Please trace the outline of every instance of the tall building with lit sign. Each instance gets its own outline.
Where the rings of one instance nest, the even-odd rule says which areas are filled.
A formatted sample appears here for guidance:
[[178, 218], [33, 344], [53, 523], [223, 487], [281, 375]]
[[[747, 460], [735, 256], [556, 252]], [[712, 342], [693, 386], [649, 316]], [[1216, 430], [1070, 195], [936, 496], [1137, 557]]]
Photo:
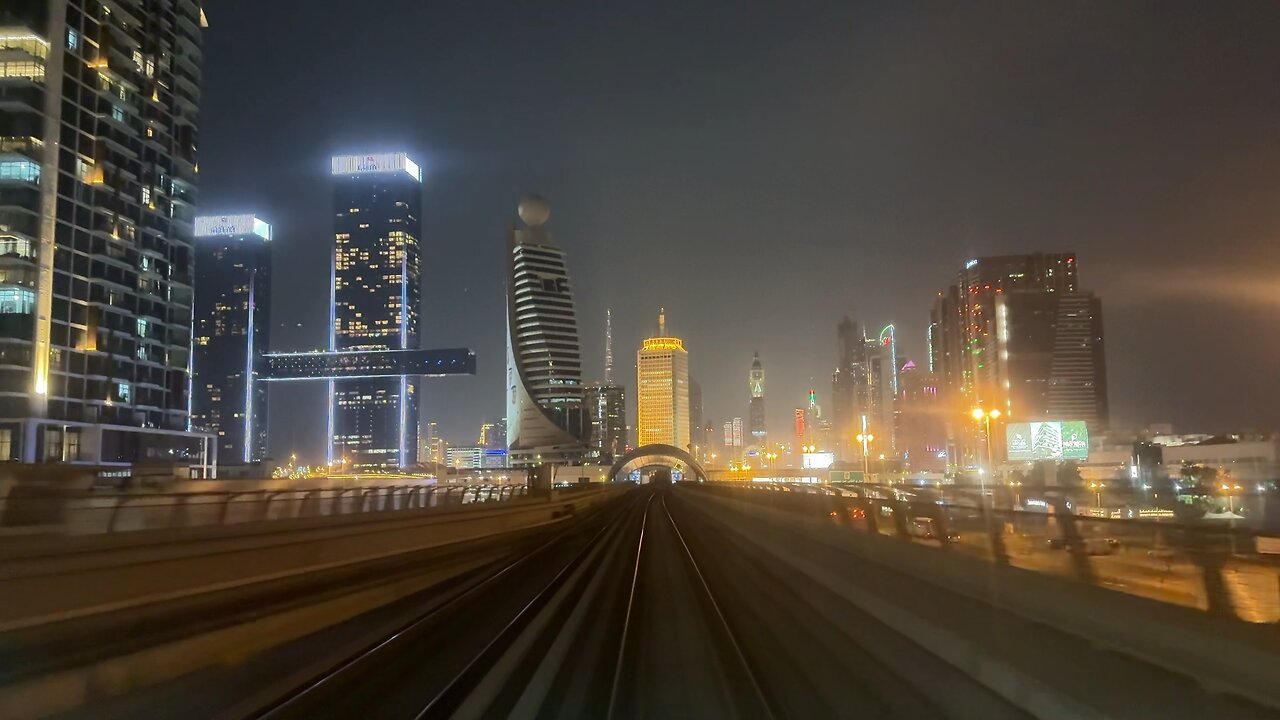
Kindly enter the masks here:
[[[330, 351], [410, 350], [420, 348], [421, 267], [420, 222], [422, 202], [422, 171], [404, 152], [332, 157], [331, 166], [334, 190], [334, 240], [332, 260]], [[329, 461], [354, 470], [391, 471], [410, 467], [417, 462], [419, 401], [417, 376], [401, 375], [389, 377], [329, 380]]]
[[[953, 420], [949, 427], [949, 455], [955, 465], [977, 465], [983, 441], [979, 430], [966, 417], [971, 408], [999, 409], [1002, 423], [1041, 420], [1084, 420], [1092, 431], [1106, 427], [1109, 419], [1101, 303], [1094, 294], [1079, 289], [1078, 266], [1074, 253], [1037, 253], [971, 259], [958, 274], [957, 282], [936, 296], [932, 310], [929, 339], [930, 368], [937, 374], [945, 403]], [[992, 431], [998, 446], [1001, 433]]]
[[113, 13], [113, 2], [27, 0], [0, 3], [0, 187], [0, 454], [0, 460], [123, 465], [142, 461], [198, 464], [210, 456], [207, 436], [191, 431], [190, 409], [197, 131], [201, 90], [200, 51], [204, 17], [196, 0], [127, 4]]
[[550, 215], [549, 203], [538, 195], [523, 197], [517, 209], [525, 228], [512, 228], [509, 234], [507, 276], [507, 354], [506, 397], [509, 461], [514, 468], [580, 463], [588, 452], [589, 422], [584, 410], [580, 343], [572, 293], [564, 252], [554, 241], [545, 225]]
[[270, 343], [271, 226], [253, 215], [197, 217], [195, 223], [196, 246], [196, 274], [193, 409], [193, 425], [215, 435], [220, 465], [260, 462], [267, 452], [267, 385], [254, 379], [260, 356]]
[[637, 356], [637, 445], [642, 446], [650, 444], [667, 444], [687, 451], [690, 441], [690, 427], [688, 354], [681, 339], [667, 335], [664, 309], [659, 314], [658, 335], [644, 340]]

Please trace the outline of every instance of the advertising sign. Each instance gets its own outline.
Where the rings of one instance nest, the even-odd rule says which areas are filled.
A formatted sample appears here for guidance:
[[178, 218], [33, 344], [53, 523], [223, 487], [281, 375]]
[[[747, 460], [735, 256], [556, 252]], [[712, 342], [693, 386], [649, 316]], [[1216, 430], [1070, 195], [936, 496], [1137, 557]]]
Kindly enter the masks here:
[[835, 458], [833, 452], [813, 452], [802, 454], [802, 467], [805, 469], [829, 469], [834, 463]]
[[336, 175], [352, 175], [374, 173], [388, 173], [405, 172], [421, 183], [422, 177], [421, 168], [416, 163], [409, 159], [406, 153], [389, 153], [336, 156], [331, 158], [331, 174]]
[[1085, 421], [1047, 421], [1026, 423], [1009, 423], [1006, 427], [1006, 437], [1007, 457], [1009, 461], [1063, 460], [1088, 460], [1089, 436]]
[[199, 237], [205, 237], [239, 235], [257, 235], [265, 239], [270, 239], [270, 229], [269, 225], [252, 214], [201, 216], [195, 218], [194, 225], [194, 236]]

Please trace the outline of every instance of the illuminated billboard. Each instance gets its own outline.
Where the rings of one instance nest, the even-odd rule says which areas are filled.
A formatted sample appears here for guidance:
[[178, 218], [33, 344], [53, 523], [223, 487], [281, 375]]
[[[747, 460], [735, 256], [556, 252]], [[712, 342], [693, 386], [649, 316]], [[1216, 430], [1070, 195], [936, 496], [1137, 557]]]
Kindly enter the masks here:
[[802, 455], [802, 467], [805, 469], [829, 469], [834, 463], [835, 457], [833, 452], [809, 452]]
[[271, 240], [271, 232], [270, 225], [252, 214], [199, 216], [194, 220], [194, 236], [202, 237], [248, 235], [256, 235], [266, 240]]
[[1061, 460], [1088, 460], [1089, 436], [1085, 421], [1045, 421], [1047, 422], [1009, 423], [1006, 427], [1006, 437], [1007, 457], [1009, 461]]
[[392, 173], [405, 172], [419, 182], [423, 180], [420, 166], [409, 158], [405, 152], [389, 153], [335, 156], [331, 158], [331, 175], [353, 175], [373, 173]]

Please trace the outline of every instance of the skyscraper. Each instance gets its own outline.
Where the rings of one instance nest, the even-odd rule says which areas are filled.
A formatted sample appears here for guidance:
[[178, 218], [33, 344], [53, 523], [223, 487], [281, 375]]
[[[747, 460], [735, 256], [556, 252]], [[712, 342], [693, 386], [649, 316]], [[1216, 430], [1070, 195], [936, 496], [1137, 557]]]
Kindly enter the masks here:
[[500, 449], [505, 451], [508, 445], [507, 441], [506, 422], [505, 417], [494, 421], [486, 421], [482, 423], [476, 445], [488, 450]]
[[267, 383], [254, 381], [259, 357], [268, 347], [270, 328], [271, 252], [271, 227], [252, 214], [198, 217], [195, 222], [196, 252], [195, 341], [193, 396], [193, 424], [216, 435], [220, 465], [260, 462], [267, 452]]
[[875, 455], [893, 453], [896, 431], [895, 396], [897, 383], [896, 362], [897, 351], [894, 325], [888, 325], [874, 338], [867, 338], [857, 324], [846, 316], [837, 327], [838, 349], [837, 367], [832, 377], [832, 403], [829, 414], [833, 449], [840, 460], [861, 459], [862, 445], [856, 439], [857, 435], [865, 432], [875, 437]]
[[586, 454], [589, 425], [584, 412], [580, 345], [573, 299], [564, 253], [544, 226], [550, 215], [549, 203], [537, 194], [523, 197], [517, 211], [526, 227], [509, 231], [508, 274], [506, 408], [511, 467], [522, 467], [579, 462]]
[[441, 464], [445, 462], [444, 441], [440, 436], [437, 422], [429, 421], [424, 424], [420, 431], [419, 454], [419, 462]]
[[1083, 292], [1070, 293], [1013, 291], [996, 296], [997, 344], [1001, 367], [999, 378], [1006, 391], [1005, 411], [1021, 420], [1085, 420], [1094, 431], [1106, 427], [1109, 416], [1106, 381], [1101, 302], [1093, 293]]
[[706, 452], [706, 441], [703, 431], [703, 407], [702, 390], [700, 384], [690, 377], [689, 382], [690, 429], [690, 443], [695, 447], [691, 454], [701, 462], [702, 455]]
[[[837, 365], [832, 377], [832, 394], [830, 414], [836, 447], [830, 449], [842, 460], [851, 460], [857, 444], [854, 438], [859, 433], [860, 417], [866, 406], [866, 384], [869, 372], [866, 340], [855, 321], [845, 315], [837, 327]], [[810, 434], [814, 431], [814, 418], [810, 417], [808, 425]]]
[[[389, 350], [418, 348], [421, 295], [421, 257], [419, 220], [422, 202], [422, 175], [420, 167], [403, 152], [332, 157], [331, 170], [334, 183], [334, 235], [330, 350]], [[330, 424], [329, 461], [357, 470], [392, 471], [413, 466], [417, 460], [419, 402], [417, 377], [401, 376], [328, 381]]]
[[665, 310], [660, 310], [658, 334], [645, 340], [637, 354], [637, 445], [642, 446], [655, 443], [668, 444], [687, 451], [690, 445], [688, 369], [688, 355], [680, 338], [666, 335]]
[[937, 295], [932, 311], [930, 330], [930, 367], [937, 373], [950, 417], [951, 460], [960, 465], [976, 465], [982, 441], [978, 430], [966, 419], [968, 410], [977, 405], [1002, 411], [1001, 421], [1052, 420], [1086, 420], [1092, 429], [1105, 428], [1109, 418], [1100, 302], [1092, 293], [1079, 291], [1077, 259], [1073, 253], [1035, 254], [974, 258], [960, 271], [957, 283]]
[[606, 333], [604, 382], [587, 384], [584, 394], [584, 406], [588, 420], [588, 443], [591, 456], [596, 460], [607, 461], [625, 454], [627, 441], [625, 398], [625, 388], [613, 382], [613, 365], [611, 309], [606, 309]]
[[601, 383], [592, 383], [585, 386], [584, 403], [590, 423], [589, 445], [595, 458], [606, 462], [626, 453], [626, 424], [625, 391], [622, 385]]
[[766, 440], [765, 409], [764, 400], [764, 373], [758, 352], [755, 352], [748, 379], [750, 397], [749, 410], [749, 429], [752, 444], [761, 447], [765, 446]]
[[940, 402], [938, 377], [926, 369], [921, 369], [908, 359], [900, 370], [900, 390], [899, 397], [901, 412], [898, 447], [907, 468], [911, 471], [943, 472], [946, 468], [946, 418]]
[[0, 460], [125, 464], [145, 460], [191, 462], [204, 455], [207, 437], [191, 432], [190, 404], [197, 129], [199, 112], [202, 13], [196, 0], [129, 4], [128, 12], [111, 12], [112, 2], [25, 0], [0, 4], [0, 182], [0, 352], [6, 366], [0, 378]]

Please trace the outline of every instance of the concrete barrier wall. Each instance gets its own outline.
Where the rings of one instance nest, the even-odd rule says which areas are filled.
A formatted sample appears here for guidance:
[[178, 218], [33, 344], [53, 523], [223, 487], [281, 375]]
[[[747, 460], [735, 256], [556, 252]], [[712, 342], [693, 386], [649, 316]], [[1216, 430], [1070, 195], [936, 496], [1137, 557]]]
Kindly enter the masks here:
[[1178, 673], [1214, 690], [1231, 692], [1280, 710], [1280, 638], [1272, 627], [1253, 624], [1075, 582], [1021, 568], [993, 564], [938, 547], [932, 547], [876, 533], [861, 532], [832, 523], [825, 512], [826, 496], [763, 492], [727, 488], [701, 489], [704, 494], [767, 522], [784, 526], [864, 559], [948, 590], [969, 596], [1106, 647]]
[[481, 504], [445, 510], [433, 509], [246, 523], [233, 526], [135, 532], [111, 536], [10, 538], [0, 545], [0, 632], [106, 612], [361, 562], [553, 522], [616, 495], [616, 488], [600, 488], [489, 506]]

